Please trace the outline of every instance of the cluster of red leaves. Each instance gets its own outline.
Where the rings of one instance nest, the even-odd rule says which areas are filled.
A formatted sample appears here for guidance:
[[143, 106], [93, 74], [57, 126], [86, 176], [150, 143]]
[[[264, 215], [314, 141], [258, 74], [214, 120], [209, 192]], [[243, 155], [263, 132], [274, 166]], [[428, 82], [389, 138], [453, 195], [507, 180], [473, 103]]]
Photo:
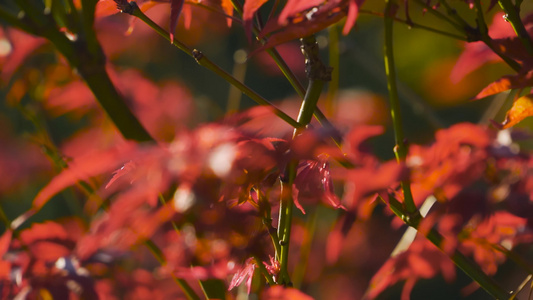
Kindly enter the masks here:
[[[406, 165], [380, 161], [365, 148], [364, 140], [382, 133], [383, 128], [375, 126], [355, 126], [345, 136], [342, 151], [331, 144], [330, 137], [333, 133], [323, 129], [310, 129], [293, 140], [268, 137], [226, 124], [205, 125], [191, 131], [184, 128], [191, 111], [192, 101], [186, 89], [173, 81], [157, 85], [134, 71], [117, 72], [109, 68], [114, 82], [159, 144], [139, 145], [125, 142], [115, 134], [108, 136], [92, 130], [64, 146], [64, 152], [73, 157], [69, 166], [40, 191], [28, 212], [16, 219], [0, 239], [0, 265], [1, 295], [3, 299], [30, 299], [38, 297], [60, 299], [95, 298], [110, 299], [144, 297], [167, 299], [182, 296], [170, 278], [174, 276], [191, 281], [212, 278], [227, 280], [233, 274], [229, 289], [245, 282], [250, 290], [253, 273], [261, 263], [270, 275], [277, 276], [280, 266], [273, 257], [266, 229], [262, 227], [263, 201], [268, 201], [273, 216], [279, 199], [279, 179], [289, 161], [296, 159], [300, 162], [293, 188], [294, 203], [305, 215], [305, 207], [321, 203], [344, 210], [329, 238], [327, 246], [328, 260], [335, 261], [356, 218], [367, 220], [377, 204], [376, 196], [398, 196], [398, 181], [410, 175], [415, 202], [420, 205], [429, 195], [435, 195], [439, 202], [427, 217], [420, 230], [436, 227], [447, 240], [443, 248], [448, 254], [458, 249], [472, 256], [487, 274], [494, 274], [505, 258], [505, 249], [532, 241], [531, 220], [533, 205], [532, 157], [516, 150], [516, 145], [474, 124], [460, 124], [438, 132], [432, 146], [412, 146]], [[362, 0], [309, 1], [289, 0], [279, 15], [269, 18], [259, 36], [269, 39], [263, 47], [271, 47], [319, 31], [347, 16], [344, 34], [353, 27]], [[401, 298], [407, 298], [417, 279], [433, 277], [440, 272], [448, 281], [454, 277], [454, 270], [448, 258], [420, 236], [403, 252], [387, 261], [373, 279], [367, 295], [372, 299], [389, 286], [401, 280], [408, 280]], [[87, 183], [98, 177], [107, 177], [106, 184], [95, 185], [84, 208], [91, 219], [86, 223], [76, 219], [37, 223], [26, 229], [19, 227], [63, 189], [81, 182]], [[43, 95], [47, 108], [57, 114], [94, 112], [95, 102], [89, 90], [78, 79], [66, 82], [59, 76], [48, 76]], [[505, 38], [503, 34], [493, 42], [504, 54], [520, 62], [525, 71], [499, 80], [480, 93], [479, 98], [506, 89], [531, 86], [530, 58], [524, 54], [517, 38]], [[20, 32], [2, 32], [0, 38], [23, 50], [0, 56], [3, 81], [11, 75], [27, 54], [43, 42], [17, 38]], [[192, 20], [190, 6], [200, 1], [171, 0], [171, 33], [182, 10], [187, 24]], [[246, 32], [250, 32], [254, 17], [267, 0], [246, 0], [244, 4], [243, 20]], [[264, 297], [280, 299], [309, 299], [298, 290], [276, 287], [265, 290]], [[505, 127], [511, 126], [520, 120], [519, 114], [530, 115], [530, 95], [516, 101]], [[138, 247], [148, 241], [157, 246], [167, 260], [162, 266]], [[232, 16], [231, 0], [201, 2]], [[101, 0], [98, 5], [98, 17], [116, 12], [115, 1]], [[464, 57], [490, 57], [477, 45], [465, 51]], [[347, 170], [336, 165], [330, 169], [334, 159], [347, 161], [356, 167]], [[140, 5], [144, 11], [161, 2], [144, 1]], [[14, 85], [13, 98], [21, 99], [23, 89]], [[52, 75], [61, 74], [65, 68], [60, 66], [50, 71]], [[334, 183], [344, 184], [344, 192], [335, 191]], [[529, 29], [531, 16], [524, 21]], [[100, 125], [102, 118], [91, 120]], [[88, 151], [90, 144], [99, 146]], [[458, 70], [464, 65], [460, 58]]]
[[[346, 17], [346, 22], [342, 32], [347, 35], [356, 23], [360, 6], [364, 3], [364, 0], [338, 0], [332, 1], [316, 0], [312, 1], [306, 0], [289, 0], [278, 15], [273, 15], [273, 10], [259, 36], [261, 38], [267, 38], [268, 42], [260, 48], [264, 49], [272, 47], [318, 32], [339, 21]], [[217, 11], [226, 16], [228, 26], [232, 26], [233, 14], [233, 4], [231, 0], [208, 1], [184, 0], [168, 0], [164, 1], [142, 0], [138, 5], [142, 11], [146, 11], [158, 4], [170, 3], [170, 38], [174, 39], [174, 33], [180, 14], [182, 14], [187, 28], [189, 28], [192, 18], [191, 6], [196, 5], [207, 7], [211, 10]], [[242, 21], [247, 35], [250, 39], [253, 25], [253, 20], [259, 10], [269, 0], [245, 0], [243, 7]], [[99, 0], [95, 16], [102, 17], [117, 13], [117, 5], [128, 0]]]
[[[498, 266], [506, 260], [505, 249], [510, 249], [519, 244], [532, 242], [533, 230], [531, 226], [533, 204], [531, 191], [526, 188], [531, 182], [531, 156], [518, 151], [515, 144], [505, 136], [506, 132], [501, 132], [499, 136], [479, 126], [464, 123], [455, 125], [448, 129], [437, 132], [435, 143], [428, 147], [412, 145], [407, 164], [411, 170], [412, 188], [416, 203], [421, 203], [430, 195], [436, 195], [438, 202], [434, 206], [421, 226], [419, 232], [424, 235], [430, 228], [435, 227], [446, 238], [440, 247], [450, 254], [457, 249], [472, 256], [488, 275], [496, 274]], [[373, 298], [387, 287], [401, 280], [406, 280], [402, 299], [407, 299], [416, 281], [421, 278], [431, 278], [440, 271], [446, 280], [451, 280], [454, 276], [454, 270], [448, 258], [427, 240], [418, 237], [405, 252], [390, 258], [373, 278], [368, 297]]]
[[[113, 147], [78, 156], [38, 194], [30, 211], [13, 223], [17, 228], [27, 217], [40, 209], [56, 194], [67, 187], [103, 174], [108, 181], [90, 197], [85, 209], [92, 218], [88, 224], [80, 224], [79, 219], [35, 224], [15, 237], [7, 230], [2, 239], [4, 273], [5, 297], [48, 293], [56, 298], [70, 293], [72, 298], [89, 294], [119, 296], [119, 286], [133, 285], [144, 293], [162, 298], [180, 294], [170, 282], [170, 275], [190, 280], [213, 278], [226, 279], [235, 272], [230, 288], [246, 281], [249, 286], [256, 264], [261, 263], [274, 275], [280, 270], [275, 259], [266, 264], [272, 251], [266, 231], [261, 224], [260, 195], [267, 195], [274, 216], [279, 195], [277, 180], [291, 158], [302, 161], [294, 185], [295, 199], [301, 209], [321, 202], [346, 211], [331, 234], [327, 244], [329, 261], [336, 260], [356, 217], [367, 220], [376, 204], [376, 194], [395, 194], [399, 180], [410, 172], [416, 202], [420, 203], [431, 194], [437, 195], [439, 202], [429, 215], [424, 226], [438, 228], [449, 243], [442, 247], [448, 251], [459, 249], [472, 256], [491, 275], [506, 258], [497, 249], [531, 241], [530, 217], [533, 206], [531, 199], [531, 157], [518, 151], [511, 141], [474, 124], [459, 124], [436, 133], [436, 142], [430, 146], [413, 145], [405, 167], [391, 162], [380, 162], [365, 145], [365, 140], [383, 132], [381, 127], [359, 125], [346, 134], [343, 152], [331, 144], [328, 132], [321, 129], [310, 129], [291, 142], [278, 138], [263, 137], [242, 130], [251, 116], [244, 115], [244, 124], [240, 126], [217, 124], [205, 125], [193, 131], [179, 130], [170, 143], [139, 145], [122, 141]], [[387, 287], [401, 280], [409, 280], [403, 294], [408, 295], [417, 279], [431, 277], [440, 272], [448, 279], [453, 278], [453, 269], [445, 255], [419, 237], [407, 251], [388, 260], [376, 275], [367, 296], [373, 298]], [[149, 239], [159, 246], [168, 261], [161, 267], [136, 248]], [[121, 74], [137, 83], [133, 88], [161, 91], [165, 86], [152, 90], [152, 84], [135, 73]], [[337, 167], [330, 170], [331, 159], [347, 158], [355, 167], [348, 170]], [[134, 272], [127, 272], [115, 266], [135, 258], [138, 263]], [[345, 184], [341, 198], [334, 188], [334, 181]], [[171, 228], [170, 220], [182, 228], [178, 233]], [[157, 280], [142, 269], [156, 270]], [[235, 263], [247, 261], [243, 269], [236, 268]], [[167, 203], [160, 203], [159, 197], [170, 198]], [[249, 257], [260, 257], [263, 262], [256, 262]], [[285, 296], [296, 291], [281, 291]]]

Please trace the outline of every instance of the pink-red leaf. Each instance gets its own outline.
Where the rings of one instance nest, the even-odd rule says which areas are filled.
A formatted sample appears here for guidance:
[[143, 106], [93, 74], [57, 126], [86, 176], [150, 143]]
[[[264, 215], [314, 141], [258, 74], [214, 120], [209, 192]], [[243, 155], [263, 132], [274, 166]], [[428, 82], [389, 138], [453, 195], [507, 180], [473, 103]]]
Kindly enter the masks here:
[[228, 288], [228, 290], [230, 290], [238, 286], [243, 282], [246, 280], [247, 291], [249, 295], [251, 291], [251, 286], [253, 275], [256, 267], [255, 260], [252, 258], [248, 258], [250, 259], [247, 259], [243, 267], [236, 273], [234, 275], [232, 279]]
[[180, 14], [183, 7], [184, 1], [185, 0], [171, 0], [171, 5], [170, 26], [170, 40], [172, 44], [172, 42], [174, 38], [174, 32], [177, 24], [178, 18]]
[[[486, 63], [500, 61], [502, 60], [486, 45], [482, 41], [465, 43], [465, 49], [459, 58], [450, 75], [452, 82], [458, 82], [468, 74], [477, 69]], [[489, 33], [492, 39], [497, 39], [512, 36], [514, 33], [512, 28], [509, 23], [504, 21], [503, 12], [494, 15], [492, 22], [489, 28]]]
[[282, 11], [279, 16], [279, 22], [283, 23], [287, 23], [289, 16], [291, 16], [299, 14], [303, 11], [305, 11], [313, 7], [318, 6], [324, 2], [323, 0], [289, 0]]
[[364, 0], [349, 0], [348, 11], [348, 13], [344, 28], [343, 29], [343, 35], [347, 35], [353, 27], [354, 26], [358, 16], [359, 11], [359, 7], [363, 4]]
[[121, 147], [101, 152], [91, 154], [72, 162], [69, 167], [52, 179], [53, 180], [39, 192], [33, 202], [32, 208], [24, 214], [15, 219], [11, 224], [12, 228], [16, 228], [26, 221], [32, 215], [38, 211], [55, 195], [64, 189], [77, 183], [78, 182], [114, 169], [123, 158], [132, 154], [136, 148], [131, 144], [126, 144]]
[[295, 39], [304, 37], [315, 33], [326, 28], [332, 24], [336, 23], [346, 16], [346, 11], [348, 11], [348, 17], [343, 32], [346, 35], [354, 25], [358, 15], [359, 7], [363, 4], [364, 0], [345, 0], [323, 1], [302, 1], [295, 0], [289, 1], [283, 11], [277, 18], [273, 18], [268, 21], [259, 37], [264, 37], [270, 35], [268, 42], [259, 49], [266, 49], [286, 42]]
[[110, 186], [117, 180], [123, 176], [126, 175], [136, 168], [136, 166], [135, 162], [131, 161], [129, 161], [122, 167], [119, 169], [113, 172], [113, 176], [106, 186], [105, 187], [106, 189]]
[[246, 35], [249, 39], [251, 35], [252, 22], [252, 19], [254, 15], [261, 6], [269, 0], [246, 0], [243, 7], [243, 18]]

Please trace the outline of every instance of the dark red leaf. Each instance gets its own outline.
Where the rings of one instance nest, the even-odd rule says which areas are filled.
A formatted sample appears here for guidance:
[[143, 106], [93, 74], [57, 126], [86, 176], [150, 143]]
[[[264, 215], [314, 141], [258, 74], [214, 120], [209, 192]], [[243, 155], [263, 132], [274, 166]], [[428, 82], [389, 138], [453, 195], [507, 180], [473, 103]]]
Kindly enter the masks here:
[[174, 37], [174, 33], [177, 23], [180, 14], [184, 4], [185, 0], [171, 0], [171, 5], [170, 26], [170, 40], [172, 44]]
[[346, 15], [345, 11], [348, 7], [347, 0], [336, 0], [325, 2], [318, 6], [312, 7], [302, 11], [294, 12], [283, 19], [279, 16], [268, 21], [260, 34], [260, 38], [269, 36], [267, 43], [253, 52], [256, 52], [296, 39], [308, 36], [325, 28], [332, 24], [339, 22]]

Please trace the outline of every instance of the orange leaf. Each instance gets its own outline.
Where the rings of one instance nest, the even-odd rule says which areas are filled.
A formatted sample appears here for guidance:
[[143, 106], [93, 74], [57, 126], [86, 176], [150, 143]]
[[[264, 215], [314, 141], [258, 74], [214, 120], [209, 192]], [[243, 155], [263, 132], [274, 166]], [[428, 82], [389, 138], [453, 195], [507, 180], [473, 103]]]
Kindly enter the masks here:
[[229, 18], [233, 16], [233, 5], [231, 0], [221, 0], [221, 6], [224, 12], [229, 16], [227, 19], [227, 23], [228, 27], [231, 27], [232, 22], [232, 18]]
[[523, 120], [525, 118], [533, 115], [533, 94], [530, 94], [516, 99], [511, 108], [507, 113], [505, 121], [501, 124], [504, 129], [511, 127]]
[[490, 84], [486, 87], [477, 95], [472, 100], [476, 100], [499, 93], [512, 89], [524, 88], [526, 87], [533, 86], [533, 71], [528, 71], [530, 72], [524, 74], [510, 75], [504, 76], [501, 78]]
[[255, 13], [262, 5], [268, 1], [269, 0], [246, 0], [243, 7], [243, 18], [245, 31], [248, 38], [251, 36], [252, 20], [253, 17]]

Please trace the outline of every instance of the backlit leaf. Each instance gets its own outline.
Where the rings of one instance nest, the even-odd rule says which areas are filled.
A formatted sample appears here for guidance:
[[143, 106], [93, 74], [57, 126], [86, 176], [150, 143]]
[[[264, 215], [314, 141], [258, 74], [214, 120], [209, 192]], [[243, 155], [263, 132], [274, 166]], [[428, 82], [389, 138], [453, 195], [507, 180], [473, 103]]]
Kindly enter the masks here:
[[269, 0], [246, 0], [243, 7], [243, 17], [244, 25], [247, 37], [250, 37], [252, 25], [252, 19], [254, 15], [261, 6]]
[[[489, 47], [479, 40], [478, 42], [465, 43], [465, 49], [457, 61], [457, 62], [450, 75], [452, 82], [458, 82], [464, 78], [468, 74], [489, 62], [496, 62], [501, 60]], [[513, 36], [514, 34], [513, 30], [509, 23], [504, 20], [503, 15], [503, 11], [494, 15], [492, 22], [489, 28], [489, 34], [491, 38], [496, 39]]]
[[525, 74], [511, 75], [504, 76], [501, 78], [490, 84], [482, 90], [479, 94], [474, 97], [474, 100], [480, 99], [489, 96], [506, 91], [512, 89], [524, 88], [529, 86], [533, 86], [533, 71], [529, 71], [529, 72]]
[[55, 177], [38, 193], [33, 202], [32, 208], [25, 213], [14, 220], [11, 224], [12, 228], [16, 228], [26, 221], [27, 219], [42, 208], [52, 197], [64, 189], [77, 183], [78, 182], [114, 169], [123, 158], [133, 154], [135, 147], [131, 144], [126, 144], [121, 147], [102, 152], [94, 153], [72, 162], [69, 167]]
[[174, 32], [177, 24], [178, 18], [180, 14], [183, 7], [184, 1], [185, 0], [171, 0], [171, 5], [170, 26], [170, 36], [171, 44], [174, 38]]
[[232, 23], [232, 18], [228, 18], [232, 16], [233, 16], [233, 5], [231, 0], [221, 0], [221, 6], [223, 11], [229, 16], [227, 19], [227, 23], [228, 27], [230, 27]]
[[533, 95], [531, 94], [519, 98], [515, 100], [511, 109], [507, 112], [506, 117], [503, 123], [501, 124], [504, 129], [514, 126], [525, 118], [533, 115]]

